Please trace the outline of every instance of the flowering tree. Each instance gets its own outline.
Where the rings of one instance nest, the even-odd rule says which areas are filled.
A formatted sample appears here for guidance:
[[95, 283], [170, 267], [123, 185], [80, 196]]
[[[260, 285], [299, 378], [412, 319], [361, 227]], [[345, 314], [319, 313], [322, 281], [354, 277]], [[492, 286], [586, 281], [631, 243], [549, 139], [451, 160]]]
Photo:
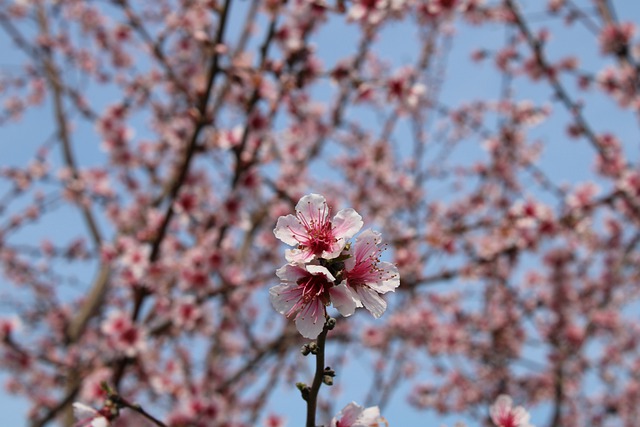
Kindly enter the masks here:
[[[0, 170], [0, 359], [6, 391], [31, 401], [27, 425], [138, 426], [267, 426], [302, 425], [295, 408], [306, 408], [306, 426], [369, 426], [409, 424], [395, 408], [407, 401], [414, 412], [450, 416], [471, 426], [529, 426], [529, 415], [509, 398], [534, 411], [535, 426], [635, 426], [640, 413], [640, 327], [638, 322], [640, 261], [640, 175], [637, 162], [640, 56], [630, 1], [413, 0], [0, 0], [0, 76], [2, 159]], [[300, 398], [281, 401], [297, 384]]]

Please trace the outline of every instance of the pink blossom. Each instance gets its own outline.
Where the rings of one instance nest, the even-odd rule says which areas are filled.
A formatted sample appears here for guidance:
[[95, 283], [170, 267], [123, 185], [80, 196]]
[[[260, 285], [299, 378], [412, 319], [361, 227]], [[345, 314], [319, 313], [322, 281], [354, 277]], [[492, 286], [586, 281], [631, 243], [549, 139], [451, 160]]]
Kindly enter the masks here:
[[279, 218], [274, 233], [278, 239], [289, 245], [298, 247], [285, 252], [286, 261], [303, 263], [311, 261], [316, 257], [321, 257], [325, 259], [332, 259], [339, 255], [346, 244], [346, 239], [350, 238], [359, 231], [363, 224], [361, 216], [354, 210], [350, 208], [341, 210], [334, 216], [333, 221], [329, 220], [329, 209], [323, 196], [316, 194], [309, 194], [301, 198], [295, 207], [296, 215], [288, 215]]
[[278, 415], [272, 414], [270, 414], [264, 421], [264, 427], [285, 427], [286, 424], [286, 420], [282, 417]]
[[512, 408], [512, 400], [510, 396], [506, 395], [499, 395], [494, 404], [490, 406], [490, 415], [492, 420], [497, 427], [533, 427], [529, 422], [530, 415], [523, 407], [519, 406]]
[[640, 197], [640, 173], [633, 171], [626, 171], [623, 175], [618, 181], [617, 186], [620, 190], [632, 197]]
[[379, 23], [384, 19], [389, 2], [382, 0], [376, 0], [368, 1], [360, 0], [353, 3], [353, 6], [349, 9], [348, 14], [349, 20], [355, 21], [372, 25], [375, 25]]
[[374, 317], [378, 318], [386, 311], [387, 304], [379, 295], [395, 290], [400, 284], [398, 268], [391, 263], [380, 261], [381, 248], [379, 247], [381, 239], [380, 233], [370, 230], [363, 231], [356, 240], [353, 250], [353, 255], [345, 260], [345, 274], [347, 287], [353, 291], [358, 307], [364, 306]]
[[602, 53], [606, 54], [608, 53], [624, 55], [635, 31], [635, 25], [629, 21], [624, 23], [616, 24], [610, 24], [604, 27], [600, 33], [599, 40]]
[[335, 279], [328, 269], [319, 265], [297, 265], [287, 264], [276, 271], [277, 276], [284, 282], [270, 289], [270, 300], [275, 310], [288, 317], [295, 314], [295, 323], [298, 330], [304, 337], [312, 339], [318, 336], [324, 327], [326, 315], [326, 306], [332, 303], [343, 316], [350, 316], [355, 311], [356, 301], [352, 293], [345, 283], [335, 286]]
[[187, 296], [180, 298], [176, 301], [172, 311], [172, 315], [175, 325], [182, 330], [186, 330], [189, 331], [195, 329], [202, 318], [202, 311], [194, 295], [188, 295]]
[[592, 182], [586, 182], [576, 186], [572, 193], [568, 194], [566, 198], [566, 203], [569, 208], [576, 209], [588, 208], [593, 202], [600, 189], [598, 185]]
[[133, 239], [128, 237], [124, 237], [119, 241], [123, 248], [121, 260], [120, 259], [122, 265], [130, 275], [134, 281], [139, 281], [145, 277], [148, 271], [149, 265], [149, 256], [151, 251], [151, 247], [145, 244], [141, 244]]
[[146, 334], [132, 322], [129, 315], [124, 312], [120, 311], [118, 312], [112, 312], [102, 324], [101, 330], [106, 336], [110, 347], [118, 351], [122, 352], [129, 357], [134, 357], [146, 348]]
[[353, 402], [351, 402], [343, 408], [337, 416], [333, 418], [330, 424], [330, 427], [379, 427], [388, 426], [387, 420], [381, 416], [379, 408], [376, 406], [365, 408]]

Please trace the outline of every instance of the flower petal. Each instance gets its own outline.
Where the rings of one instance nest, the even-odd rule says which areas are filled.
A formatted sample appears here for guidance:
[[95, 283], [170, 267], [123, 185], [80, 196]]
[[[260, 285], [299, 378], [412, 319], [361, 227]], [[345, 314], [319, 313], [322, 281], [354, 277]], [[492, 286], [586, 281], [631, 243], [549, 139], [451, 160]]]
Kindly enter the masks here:
[[520, 426], [524, 427], [529, 425], [530, 415], [526, 409], [521, 406], [516, 406], [512, 411], [513, 416], [514, 414], [514, 419], [517, 423]]
[[276, 271], [276, 276], [282, 280], [282, 281], [295, 283], [301, 277], [307, 274], [307, 270], [300, 266], [293, 264], [286, 264]]
[[80, 420], [95, 417], [99, 415], [98, 411], [91, 407], [82, 403], [78, 402], [74, 402], [72, 405], [74, 414], [76, 418]]
[[326, 218], [328, 214], [328, 207], [325, 199], [322, 195], [311, 193], [311, 194], [303, 196], [296, 205], [295, 209], [297, 213], [299, 212], [302, 216], [308, 220], [316, 220]]
[[511, 411], [512, 404], [512, 400], [510, 396], [502, 394], [504, 395], [499, 395], [494, 404], [490, 406], [490, 415], [492, 420], [495, 424], [499, 423], [501, 418], [506, 415]]
[[375, 318], [379, 318], [385, 311], [387, 307], [386, 301], [379, 296], [377, 292], [366, 286], [359, 286], [355, 291], [361, 302], [364, 306]]
[[348, 208], [340, 211], [335, 215], [332, 222], [334, 235], [337, 239], [347, 239], [352, 237], [362, 228], [363, 224], [362, 218], [353, 208]]
[[293, 249], [285, 250], [285, 258], [288, 262], [295, 263], [303, 264], [311, 261], [315, 258], [315, 254], [307, 249], [304, 250], [295, 248], [297, 249]]
[[332, 304], [343, 316], [347, 317], [352, 315], [355, 311], [357, 305], [357, 301], [354, 297], [353, 293], [346, 285], [346, 281], [343, 281], [340, 285], [330, 288], [329, 292], [331, 297]]
[[370, 229], [366, 229], [368, 230], [364, 230], [356, 239], [356, 242], [360, 241], [361, 242], [371, 243], [372, 244], [377, 246], [381, 241], [381, 233], [377, 231]]
[[289, 214], [289, 215], [279, 217], [274, 232], [275, 237], [287, 244], [291, 246], [296, 246], [299, 242], [296, 236], [306, 235], [306, 231], [304, 227], [294, 215]]
[[399, 272], [396, 266], [387, 262], [379, 262], [377, 267], [380, 272], [380, 275], [376, 281], [366, 281], [367, 285], [379, 293], [386, 293], [394, 290], [400, 285]]
[[345, 261], [345, 266], [347, 270], [352, 270], [356, 264], [366, 261], [369, 262], [377, 260], [378, 255], [380, 252], [378, 245], [381, 241], [381, 237], [380, 233], [369, 229], [367, 229], [360, 234], [356, 239], [356, 241], [353, 247], [353, 255]]
[[364, 409], [358, 421], [364, 426], [375, 426], [382, 427], [383, 423], [388, 426], [387, 422], [385, 418], [381, 416], [379, 406], [369, 407]]
[[339, 420], [341, 427], [344, 426], [348, 427], [353, 425], [356, 421], [363, 411], [363, 407], [359, 405], [354, 402], [351, 402], [341, 410], [340, 414], [341, 416]]
[[90, 425], [90, 427], [109, 427], [112, 425], [111, 424], [106, 418], [102, 417], [97, 417], [99, 418], [95, 418]]
[[315, 265], [311, 264], [313, 265], [306, 265], [305, 267], [308, 272], [314, 275], [322, 274], [326, 277], [328, 281], [334, 282], [336, 280], [335, 278], [330, 272], [327, 268], [319, 265]]
[[325, 311], [324, 307], [320, 301], [317, 299], [310, 302], [297, 316], [295, 322], [297, 330], [306, 338], [315, 339], [322, 331], [326, 320], [325, 317]]
[[286, 315], [296, 304], [299, 300], [300, 296], [298, 291], [296, 294], [297, 284], [280, 284], [269, 289], [269, 293], [270, 301], [274, 309], [278, 312]]

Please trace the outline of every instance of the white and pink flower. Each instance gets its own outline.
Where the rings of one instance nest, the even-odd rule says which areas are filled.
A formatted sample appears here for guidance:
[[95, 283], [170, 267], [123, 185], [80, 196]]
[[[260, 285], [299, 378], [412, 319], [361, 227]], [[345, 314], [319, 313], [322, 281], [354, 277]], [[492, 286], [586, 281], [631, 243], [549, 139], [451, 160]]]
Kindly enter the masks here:
[[276, 274], [281, 280], [280, 284], [270, 289], [270, 299], [275, 310], [289, 317], [294, 316], [297, 329], [303, 336], [311, 339], [315, 338], [322, 332], [327, 315], [326, 307], [332, 305], [344, 316], [351, 316], [357, 307], [365, 307], [376, 318], [380, 317], [388, 306], [380, 295], [395, 290], [399, 285], [398, 269], [393, 264], [381, 261], [380, 233], [370, 230], [363, 231], [352, 246], [348, 241], [363, 225], [362, 217], [353, 209], [345, 209], [338, 212], [333, 219], [329, 219], [329, 208], [324, 197], [317, 194], [309, 194], [301, 198], [296, 206], [296, 215], [281, 216], [278, 220], [274, 233], [277, 238], [295, 248], [286, 251], [286, 258], [289, 263], [277, 270]]
[[353, 291], [358, 307], [364, 307], [377, 319], [386, 311], [387, 302], [378, 295], [395, 290], [400, 284], [398, 268], [391, 263], [380, 261], [381, 247], [380, 249], [381, 238], [380, 233], [369, 229], [362, 232], [355, 242], [352, 255], [345, 260], [345, 269], [344, 274], [348, 288]]
[[490, 406], [490, 416], [494, 424], [498, 427], [535, 427], [529, 423], [530, 415], [522, 406], [512, 407], [512, 400], [510, 396], [506, 395], [499, 395], [494, 404]]
[[330, 210], [323, 196], [316, 194], [310, 194], [302, 197], [295, 207], [296, 215], [288, 215], [279, 218], [274, 233], [277, 238], [287, 244], [296, 247], [285, 252], [286, 261], [298, 263], [307, 263], [317, 257], [330, 259], [338, 257], [346, 244], [348, 239], [352, 237], [359, 231], [363, 224], [362, 217], [354, 210], [350, 208], [339, 211], [331, 221], [329, 217]]
[[380, 415], [380, 409], [376, 406], [365, 408], [353, 402], [351, 402], [343, 408], [337, 416], [333, 418], [329, 427], [388, 427], [388, 423], [386, 419]]
[[344, 282], [337, 286], [334, 283], [336, 279], [326, 267], [311, 264], [305, 265], [287, 264], [276, 271], [277, 276], [283, 281], [270, 289], [270, 300], [275, 310], [289, 317], [295, 314], [295, 323], [298, 330], [304, 337], [312, 339], [317, 337], [324, 327], [326, 316], [326, 306], [332, 303], [337, 310], [344, 316], [350, 316], [355, 310], [357, 304], [352, 293]]

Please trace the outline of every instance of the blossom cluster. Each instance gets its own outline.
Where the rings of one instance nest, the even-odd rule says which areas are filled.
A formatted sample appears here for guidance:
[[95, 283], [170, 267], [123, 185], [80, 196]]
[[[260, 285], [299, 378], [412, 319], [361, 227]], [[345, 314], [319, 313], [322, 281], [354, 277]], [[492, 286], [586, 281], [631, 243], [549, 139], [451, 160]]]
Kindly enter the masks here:
[[381, 234], [369, 229], [362, 232], [352, 245], [349, 241], [363, 226], [362, 217], [352, 208], [340, 210], [331, 220], [330, 210], [324, 197], [317, 194], [310, 194], [302, 197], [296, 205], [295, 214], [279, 217], [274, 232], [276, 238], [295, 248], [286, 250], [285, 257], [288, 262], [275, 272], [282, 283], [270, 288], [270, 299], [275, 310], [289, 317], [294, 316], [297, 329], [304, 337], [312, 339], [318, 336], [323, 329], [327, 315], [326, 307], [332, 305], [344, 316], [351, 316], [357, 307], [365, 307], [376, 319], [386, 311], [387, 304], [380, 295], [394, 290], [400, 285], [398, 270], [393, 264], [380, 260], [381, 249]]

